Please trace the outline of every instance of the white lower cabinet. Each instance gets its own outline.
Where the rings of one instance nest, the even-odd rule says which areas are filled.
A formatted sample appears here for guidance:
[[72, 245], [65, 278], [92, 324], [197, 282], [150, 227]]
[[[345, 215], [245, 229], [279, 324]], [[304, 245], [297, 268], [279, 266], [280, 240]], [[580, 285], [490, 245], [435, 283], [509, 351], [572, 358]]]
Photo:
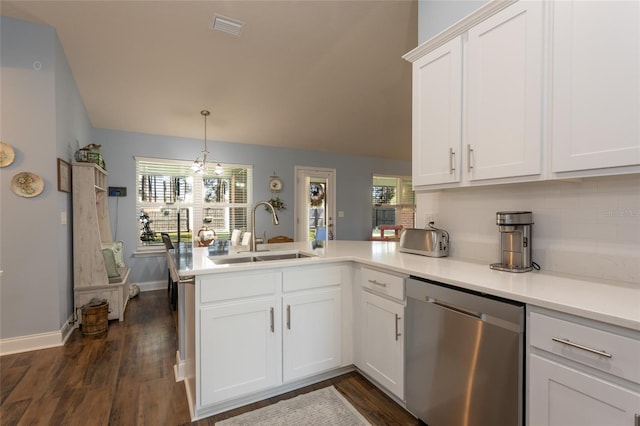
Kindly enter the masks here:
[[537, 425], [564, 426], [572, 425], [589, 426], [616, 425], [632, 426], [636, 425], [636, 416], [640, 416], [640, 395], [620, 386], [589, 374], [533, 354], [530, 358], [531, 377], [529, 387], [530, 396], [529, 419], [529, 426]]
[[282, 384], [337, 368], [342, 365], [342, 289], [344, 264], [327, 266], [301, 267], [254, 272], [241, 272], [211, 275], [199, 279], [197, 290], [196, 361], [196, 416], [212, 414], [220, 410], [216, 408], [261, 391], [266, 391]]
[[614, 327], [563, 314], [533, 308], [529, 315], [528, 425], [533, 426], [601, 425], [614, 426], [636, 426], [640, 421], [640, 335], [637, 331]]
[[324, 371], [339, 367], [341, 363], [341, 332], [342, 322], [341, 287], [306, 291], [299, 294], [283, 295], [283, 378], [286, 382], [315, 374]]
[[[359, 297], [359, 322], [358, 326], [359, 340], [358, 354], [356, 363], [357, 367], [401, 400], [404, 400], [404, 313], [405, 303], [402, 299], [395, 300], [387, 295], [392, 294], [397, 294], [404, 299], [404, 278], [369, 269], [362, 268], [363, 284]], [[372, 293], [376, 288], [380, 288], [380, 294]], [[396, 293], [395, 288], [401, 292]]]
[[280, 326], [275, 323], [280, 320], [280, 302], [274, 297], [244, 300], [201, 308], [200, 312], [201, 336], [200, 348], [201, 352], [200, 373], [202, 378], [200, 400], [201, 405], [205, 405], [239, 396], [274, 386], [280, 384], [280, 340], [281, 336]]

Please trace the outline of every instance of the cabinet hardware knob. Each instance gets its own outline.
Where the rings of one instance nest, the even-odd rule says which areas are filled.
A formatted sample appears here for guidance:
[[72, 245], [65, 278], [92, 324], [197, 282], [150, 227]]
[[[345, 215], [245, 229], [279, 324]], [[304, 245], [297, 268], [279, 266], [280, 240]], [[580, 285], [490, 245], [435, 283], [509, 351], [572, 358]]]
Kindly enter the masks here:
[[385, 283], [381, 283], [376, 280], [368, 280], [369, 283], [383, 287], [387, 287], [387, 284]]
[[399, 327], [398, 323], [401, 318], [398, 314], [395, 314], [395, 340], [398, 341], [400, 336], [403, 334], [399, 333]]
[[467, 146], [467, 169], [468, 173], [470, 173], [472, 168], [473, 168], [472, 161], [472, 153], [475, 151], [471, 147], [469, 143]]
[[291, 329], [291, 305], [287, 305], [287, 327], [290, 331]]

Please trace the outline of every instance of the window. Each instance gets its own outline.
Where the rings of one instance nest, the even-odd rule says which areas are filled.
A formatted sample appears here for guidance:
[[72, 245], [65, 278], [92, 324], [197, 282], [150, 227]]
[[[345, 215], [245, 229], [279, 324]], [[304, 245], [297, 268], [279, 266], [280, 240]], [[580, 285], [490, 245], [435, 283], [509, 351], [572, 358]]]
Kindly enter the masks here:
[[374, 176], [373, 181], [371, 194], [372, 210], [372, 231], [371, 238], [374, 240], [382, 240], [397, 239], [400, 229], [414, 226], [415, 198], [414, 192], [412, 189], [412, 181], [410, 177], [387, 176]]
[[156, 249], [164, 246], [159, 233], [164, 232], [169, 234], [173, 242], [192, 242], [198, 231], [205, 224], [216, 232], [216, 239], [229, 239], [233, 229], [247, 230], [250, 218], [252, 186], [252, 165], [223, 164], [224, 172], [221, 176], [210, 174], [196, 174], [191, 171], [192, 162], [188, 161], [136, 157], [137, 192], [136, 209], [139, 226], [138, 250]]

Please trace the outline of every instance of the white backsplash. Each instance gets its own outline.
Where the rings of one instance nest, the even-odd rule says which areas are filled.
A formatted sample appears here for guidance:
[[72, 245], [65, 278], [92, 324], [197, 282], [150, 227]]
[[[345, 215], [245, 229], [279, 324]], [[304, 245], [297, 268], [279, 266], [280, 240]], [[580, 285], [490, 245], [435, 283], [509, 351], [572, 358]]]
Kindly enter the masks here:
[[583, 276], [589, 278], [623, 281], [640, 286], [640, 175], [623, 176], [585, 179], [574, 181], [555, 181], [470, 188], [450, 189], [437, 192], [417, 194], [417, 227], [425, 227], [425, 214], [436, 213], [436, 227], [446, 229], [450, 234], [450, 256], [490, 263], [499, 261], [499, 233], [495, 221], [496, 211], [532, 211], [535, 224], [532, 228], [532, 259], [546, 271]]

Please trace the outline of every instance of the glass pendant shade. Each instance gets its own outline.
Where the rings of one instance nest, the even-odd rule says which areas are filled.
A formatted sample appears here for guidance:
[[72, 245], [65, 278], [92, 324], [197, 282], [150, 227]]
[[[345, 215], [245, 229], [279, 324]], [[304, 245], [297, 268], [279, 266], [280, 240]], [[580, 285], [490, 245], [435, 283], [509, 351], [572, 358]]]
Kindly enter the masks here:
[[[202, 160], [198, 156], [191, 167], [191, 170], [195, 173], [202, 174], [206, 174], [207, 164], [207, 157], [209, 153], [207, 149], [207, 118], [211, 113], [207, 110], [202, 110], [201, 114], [204, 118], [204, 148], [202, 152]], [[221, 164], [218, 161], [214, 170], [214, 174], [219, 176], [223, 174], [224, 170]]]

